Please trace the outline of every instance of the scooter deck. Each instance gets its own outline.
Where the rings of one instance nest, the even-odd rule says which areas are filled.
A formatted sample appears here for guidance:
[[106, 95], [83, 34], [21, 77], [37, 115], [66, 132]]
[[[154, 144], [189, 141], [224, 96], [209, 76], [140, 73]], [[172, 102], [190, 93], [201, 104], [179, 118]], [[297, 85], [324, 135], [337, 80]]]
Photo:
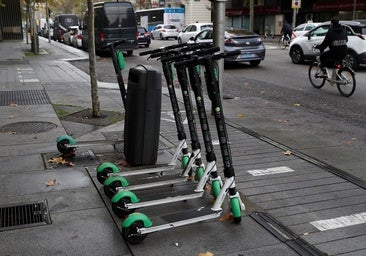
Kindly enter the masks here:
[[200, 222], [219, 218], [222, 214], [222, 210], [217, 211], [213, 211], [210, 207], [206, 206], [202, 206], [204, 207], [195, 208], [173, 213], [160, 217], [164, 223], [159, 225], [146, 228], [141, 228], [140, 230], [141, 234], [146, 234], [163, 230], [178, 227], [196, 223]]
[[129, 185], [126, 187], [122, 187], [118, 189], [123, 190], [137, 190], [146, 189], [163, 186], [166, 185], [173, 185], [179, 183], [183, 183], [187, 182], [188, 177], [178, 176], [178, 174], [174, 175], [161, 175], [155, 174], [157, 175], [130, 180], [129, 181]]
[[121, 144], [125, 141], [121, 140], [117, 140], [113, 141], [109, 140], [97, 140], [93, 141], [84, 141], [78, 142], [75, 144], [65, 144], [64, 146], [67, 148], [82, 148], [87, 147], [89, 148], [96, 145], [112, 145]]
[[145, 207], [158, 205], [176, 202], [182, 201], [189, 200], [202, 197], [205, 191], [201, 191], [195, 192], [196, 185], [195, 183], [186, 185], [183, 190], [173, 189], [175, 190], [166, 191], [155, 193], [151, 193], [137, 194], [137, 195], [141, 202], [125, 204], [126, 209], [135, 209]]

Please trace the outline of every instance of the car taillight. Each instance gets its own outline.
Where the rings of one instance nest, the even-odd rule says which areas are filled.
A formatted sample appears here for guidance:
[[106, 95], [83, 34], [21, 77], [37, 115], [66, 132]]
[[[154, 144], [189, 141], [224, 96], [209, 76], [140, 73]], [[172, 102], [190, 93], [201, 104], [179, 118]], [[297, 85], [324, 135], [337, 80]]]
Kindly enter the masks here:
[[100, 33], [99, 36], [100, 41], [103, 42], [104, 42], [105, 38], [105, 37], [104, 33]]
[[82, 39], [82, 35], [80, 34], [79, 34], [75, 37], [78, 39]]
[[166, 32], [166, 30], [164, 29], [162, 29], [162, 32]]
[[229, 39], [225, 39], [224, 42], [226, 44], [233, 44], [234, 42], [234, 40], [230, 38]]
[[137, 30], [135, 34], [135, 39], [138, 40], [139, 32]]

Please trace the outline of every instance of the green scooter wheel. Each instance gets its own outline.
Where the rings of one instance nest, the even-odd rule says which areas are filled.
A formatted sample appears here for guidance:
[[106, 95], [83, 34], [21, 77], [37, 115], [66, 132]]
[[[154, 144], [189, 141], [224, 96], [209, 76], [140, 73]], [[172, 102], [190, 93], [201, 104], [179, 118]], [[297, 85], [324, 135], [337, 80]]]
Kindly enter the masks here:
[[221, 188], [219, 180], [214, 180], [213, 182], [212, 180], [211, 190], [212, 188], [212, 193], [215, 199], [216, 198], [217, 198], [221, 190]]
[[234, 223], [240, 223], [241, 221], [241, 209], [239, 201], [239, 199], [235, 197], [230, 199], [230, 205], [231, 209], [234, 219]]
[[122, 187], [122, 183], [119, 181], [117, 180], [111, 183], [112, 184], [106, 185], [104, 187], [104, 192], [106, 196], [110, 199], [117, 193], [117, 189], [118, 187]]
[[185, 169], [189, 162], [189, 156], [183, 156], [182, 159], [181, 164], [182, 162], [181, 167], [183, 169]]
[[203, 176], [204, 172], [204, 168], [203, 167], [199, 167], [196, 169], [196, 173], [195, 178], [196, 180], [200, 180]]
[[72, 136], [68, 135], [60, 135], [56, 140], [57, 144], [57, 148], [60, 153], [65, 154], [72, 153], [75, 149], [75, 147], [67, 146], [66, 146], [67, 144], [71, 145], [75, 145], [76, 143], [75, 139]]
[[97, 170], [97, 179], [101, 184], [105, 184], [104, 183], [109, 176], [109, 174], [114, 173], [118, 173], [119, 171], [118, 167], [114, 164], [109, 162], [104, 162], [98, 166], [96, 172]]
[[116, 216], [121, 217], [119, 218], [124, 218], [130, 214], [134, 212], [134, 210], [128, 209], [126, 208], [126, 204], [127, 204], [131, 203], [131, 199], [127, 197], [123, 197], [125, 198], [121, 198], [118, 202], [112, 202], [112, 210]]
[[147, 236], [146, 234], [140, 234], [138, 231], [139, 228], [143, 228], [144, 226], [143, 222], [141, 221], [135, 221], [137, 222], [133, 222], [130, 226], [126, 227], [122, 227], [122, 234], [125, 240], [129, 242], [131, 244], [138, 244], [142, 242]]

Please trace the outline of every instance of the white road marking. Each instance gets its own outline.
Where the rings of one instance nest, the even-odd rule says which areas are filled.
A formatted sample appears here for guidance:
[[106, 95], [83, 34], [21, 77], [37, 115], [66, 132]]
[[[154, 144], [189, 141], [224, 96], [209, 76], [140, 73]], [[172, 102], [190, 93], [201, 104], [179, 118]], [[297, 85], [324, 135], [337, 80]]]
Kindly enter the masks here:
[[288, 167], [284, 166], [281, 167], [275, 167], [266, 169], [248, 170], [247, 172], [254, 176], [270, 175], [284, 173], [292, 172], [296, 171]]
[[366, 212], [356, 214], [329, 219], [321, 220], [311, 222], [309, 223], [318, 229], [318, 230], [323, 231], [340, 228], [355, 225], [362, 224], [366, 223]]

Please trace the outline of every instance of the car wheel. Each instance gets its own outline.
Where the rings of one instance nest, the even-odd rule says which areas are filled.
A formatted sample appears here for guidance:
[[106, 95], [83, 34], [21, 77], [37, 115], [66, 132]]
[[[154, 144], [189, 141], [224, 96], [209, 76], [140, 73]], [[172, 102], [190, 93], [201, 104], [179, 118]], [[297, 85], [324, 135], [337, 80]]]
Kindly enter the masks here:
[[180, 44], [181, 46], [182, 42], [181, 38], [178, 38], [178, 44]]
[[346, 56], [343, 61], [343, 65], [349, 67], [350, 67], [354, 70], [357, 70], [359, 67], [359, 63], [357, 58], [354, 53], [348, 52]]
[[160, 41], [161, 40], [163, 40], [164, 39], [161, 33], [159, 36]]
[[249, 62], [252, 67], [255, 67], [259, 65], [261, 61], [259, 60], [253, 60], [255, 61], [251, 61]]
[[302, 49], [301, 48], [297, 46], [293, 46], [290, 50], [290, 55], [291, 59], [294, 64], [299, 64], [304, 62]]
[[146, 44], [145, 47], [148, 48], [150, 44]]

